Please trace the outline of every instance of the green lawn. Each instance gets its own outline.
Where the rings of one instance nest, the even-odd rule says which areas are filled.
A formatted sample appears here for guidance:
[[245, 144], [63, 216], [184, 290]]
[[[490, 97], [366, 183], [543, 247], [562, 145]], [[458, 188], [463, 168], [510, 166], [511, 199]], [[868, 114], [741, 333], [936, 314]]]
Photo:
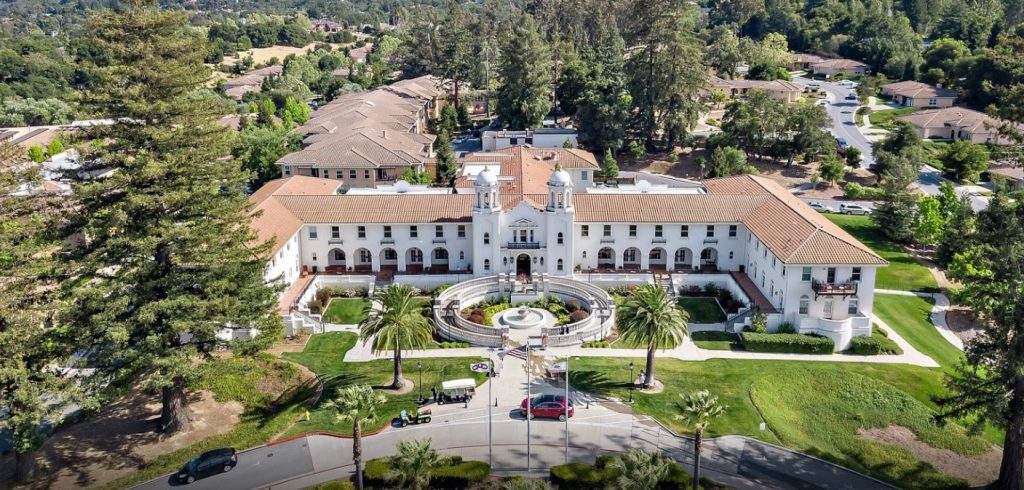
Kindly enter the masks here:
[[[708, 435], [741, 434], [776, 443], [825, 458], [885, 480], [913, 488], [948, 488], [962, 482], [943, 475], [905, 450], [857, 437], [857, 428], [885, 427], [893, 423], [910, 428], [922, 440], [933, 446], [971, 455], [985, 451], [991, 442], [982, 438], [968, 436], [960, 426], [951, 425], [941, 429], [930, 421], [935, 408], [930, 399], [930, 394], [943, 392], [941, 371], [912, 366], [851, 363], [816, 363], [781, 361], [711, 360], [697, 363], [659, 358], [655, 374], [667, 386], [663, 393], [650, 395], [634, 392], [635, 412], [654, 416], [677, 431], [687, 432], [675, 417], [679, 394], [699, 389], [709, 389], [729, 407], [723, 416], [711, 424]], [[571, 381], [580, 390], [623, 399], [627, 397], [628, 363], [637, 359], [583, 358], [577, 362]], [[757, 426], [764, 419], [770, 430], [762, 433]]]
[[718, 323], [726, 320], [726, 316], [714, 298], [696, 297], [683, 297], [678, 299], [678, 305], [683, 309], [689, 313], [689, 322], [703, 324]]
[[[321, 377], [325, 384], [324, 400], [329, 399], [337, 389], [355, 384], [368, 384], [372, 386], [384, 386], [392, 380], [393, 361], [389, 360], [349, 363], [343, 362], [344, 354], [354, 346], [357, 339], [354, 333], [338, 332], [313, 336], [302, 352], [284, 354], [285, 358], [305, 366]], [[434, 359], [403, 360], [403, 377], [418, 383], [420, 378], [416, 362], [422, 362], [423, 394], [429, 397], [431, 386], [440, 387], [441, 381], [465, 378], [475, 378], [479, 384], [486, 379], [484, 374], [470, 372], [469, 367], [474, 358], [438, 358]], [[388, 397], [388, 401], [378, 413], [378, 419], [364, 428], [368, 432], [385, 426], [404, 409], [413, 409], [416, 405], [415, 401], [419, 396], [419, 389], [406, 394]], [[291, 428], [287, 435], [299, 434], [316, 431], [325, 431], [349, 433], [352, 427], [335, 424], [333, 413], [317, 409], [310, 412], [310, 422], [302, 421]]]
[[738, 335], [732, 333], [716, 331], [700, 331], [691, 333], [691, 338], [699, 348], [711, 350], [743, 350]]
[[907, 115], [918, 110], [918, 108], [912, 107], [903, 107], [896, 109], [889, 109], [872, 112], [868, 117], [872, 126], [876, 126], [887, 127], [893, 124], [893, 121], [898, 117]]
[[359, 324], [365, 317], [363, 314], [364, 308], [370, 305], [370, 300], [363, 298], [333, 298], [329, 304], [323, 316], [324, 322], [338, 324]]
[[903, 338], [921, 352], [936, 360], [946, 371], [950, 371], [963, 357], [963, 353], [941, 336], [929, 319], [932, 306], [934, 302], [931, 298], [881, 294], [876, 294], [873, 311], [877, 315]]
[[825, 216], [871, 248], [882, 257], [889, 262], [889, 266], [879, 268], [875, 284], [876, 288], [922, 291], [937, 291], [937, 284], [934, 278], [928, 270], [917, 262], [911, 255], [886, 238], [871, 217], [835, 214], [826, 214]]

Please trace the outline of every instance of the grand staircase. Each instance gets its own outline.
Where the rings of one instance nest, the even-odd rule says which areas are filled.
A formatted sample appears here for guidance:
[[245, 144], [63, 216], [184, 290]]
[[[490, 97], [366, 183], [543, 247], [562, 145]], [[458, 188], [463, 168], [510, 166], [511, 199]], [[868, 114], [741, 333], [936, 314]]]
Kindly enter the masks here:
[[655, 284], [656, 284], [666, 291], [670, 297], [676, 297], [676, 292], [672, 282], [671, 274], [664, 272], [657, 272], [653, 274]]

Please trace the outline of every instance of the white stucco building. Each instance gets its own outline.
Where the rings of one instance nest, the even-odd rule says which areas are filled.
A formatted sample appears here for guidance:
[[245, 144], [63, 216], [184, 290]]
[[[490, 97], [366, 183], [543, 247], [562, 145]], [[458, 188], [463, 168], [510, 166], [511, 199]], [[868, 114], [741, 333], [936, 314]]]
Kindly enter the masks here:
[[887, 263], [871, 250], [772, 181], [752, 175], [670, 185], [662, 179], [645, 180], [640, 175], [635, 184], [606, 189], [589, 184], [597, 161], [580, 150], [515, 147], [469, 157], [454, 189], [448, 193], [409, 187], [407, 193], [392, 189], [339, 194], [337, 180], [297, 176], [269, 183], [252, 197], [262, 214], [253, 222], [260, 239], [276, 239], [266, 278], [290, 284], [308, 274], [375, 275], [377, 279], [429, 283], [429, 277], [438, 276], [438, 282], [451, 282], [452, 276], [468, 279], [499, 275], [524, 278], [541, 275], [611, 284], [670, 281], [675, 287], [716, 282], [742, 293], [750, 309], [768, 313], [772, 327], [789, 321], [804, 333], [818, 333], [835, 338], [838, 347], [846, 348], [852, 335], [869, 335], [876, 270]]

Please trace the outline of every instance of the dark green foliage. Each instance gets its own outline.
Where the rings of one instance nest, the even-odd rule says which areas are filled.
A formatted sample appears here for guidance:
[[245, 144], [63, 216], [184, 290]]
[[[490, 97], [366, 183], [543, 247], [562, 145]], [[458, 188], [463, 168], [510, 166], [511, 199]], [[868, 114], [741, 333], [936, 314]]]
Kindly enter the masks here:
[[[263, 280], [270, 243], [260, 243], [249, 227], [251, 204], [243, 192], [246, 176], [232, 159], [224, 159], [231, 149], [227, 132], [216, 123], [220, 116], [219, 99], [207, 91], [199, 91], [210, 75], [202, 60], [204, 41], [186, 26], [183, 12], [158, 9], [155, 3], [138, 0], [123, 4], [121, 10], [99, 12], [89, 23], [88, 42], [109, 55], [101, 60], [81, 60], [94, 83], [81, 97], [89, 111], [119, 121], [114, 125], [90, 127], [86, 137], [107, 143], [83, 157], [83, 171], [110, 170], [110, 177], [76, 185], [66, 233], [86, 233], [91, 239], [64, 255], [76, 278], [64, 284], [77, 306], [67, 320], [72, 328], [88, 333], [100, 347], [94, 362], [102, 372], [144, 371], [140, 382], [151, 389], [162, 389], [165, 412], [160, 425], [169, 433], [188, 428], [186, 383], [194, 374], [200, 351], [217, 343], [216, 332], [231, 325], [271, 333], [280, 332], [276, 291]], [[182, 333], [191, 335], [191, 343], [181, 343]]]
[[450, 143], [450, 136], [448, 132], [442, 130], [437, 136], [435, 143], [436, 153], [436, 173], [435, 180], [439, 185], [446, 186], [452, 185], [457, 169], [457, 164], [454, 153], [451, 148]]
[[590, 490], [599, 486], [609, 479], [610, 472], [603, 468], [598, 468], [592, 465], [583, 463], [572, 463], [568, 464], [553, 466], [550, 470], [550, 478], [552, 483], [556, 485], [562, 490]]
[[490, 467], [487, 463], [479, 461], [465, 461], [448, 466], [437, 468], [432, 472], [431, 484], [431, 488], [448, 489], [462, 489], [481, 482], [489, 476], [490, 472]]
[[537, 30], [536, 24], [529, 16], [523, 15], [521, 20], [516, 23], [513, 33], [507, 38], [503, 51], [504, 59], [498, 70], [501, 84], [497, 92], [497, 111], [506, 125], [517, 130], [540, 127], [543, 118], [551, 109], [550, 95], [552, 90], [551, 70], [552, 64], [550, 49]]
[[845, 198], [853, 200], [879, 200], [883, 199], [885, 195], [882, 189], [875, 187], [867, 187], [855, 182], [848, 182], [843, 189], [843, 194]]
[[873, 327], [872, 335], [868, 336], [860, 336], [854, 337], [851, 341], [850, 353], [860, 355], [902, 354], [903, 350], [893, 341], [889, 339], [883, 330]]
[[743, 332], [740, 336], [745, 350], [753, 352], [792, 353], [823, 354], [832, 354], [835, 342], [826, 337], [799, 334], [765, 333]]
[[581, 344], [583, 348], [607, 348], [611, 345], [608, 341], [602, 340], [595, 341], [585, 341]]
[[301, 137], [284, 126], [276, 123], [272, 123], [268, 125], [251, 125], [246, 127], [238, 133], [231, 152], [243, 169], [252, 174], [251, 182], [254, 190], [258, 188], [268, 181], [281, 177], [281, 166], [276, 164], [277, 160], [301, 147]]

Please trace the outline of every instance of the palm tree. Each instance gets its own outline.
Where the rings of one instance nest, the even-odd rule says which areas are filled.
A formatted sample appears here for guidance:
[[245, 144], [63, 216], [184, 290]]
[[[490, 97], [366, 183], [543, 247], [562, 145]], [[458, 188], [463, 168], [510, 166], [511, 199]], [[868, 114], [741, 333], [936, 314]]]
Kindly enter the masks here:
[[700, 457], [702, 444], [703, 432], [707, 427], [711, 420], [721, 415], [727, 407], [719, 403], [718, 397], [710, 394], [708, 390], [701, 390], [682, 395], [683, 403], [679, 405], [680, 413], [675, 417], [694, 428], [694, 458], [693, 489], [697, 490], [700, 476]]
[[376, 291], [370, 305], [364, 309], [365, 318], [360, 324], [360, 337], [364, 345], [372, 339], [372, 352], [376, 354], [391, 350], [394, 357], [394, 378], [391, 386], [395, 389], [401, 388], [404, 382], [402, 377], [401, 356], [402, 350], [425, 348], [431, 342], [434, 328], [431, 322], [421, 314], [421, 309], [414, 300], [415, 289], [406, 284], [394, 284], [386, 288]]
[[658, 347], [673, 348], [679, 345], [688, 334], [687, 325], [688, 313], [676, 305], [674, 301], [661, 286], [651, 284], [638, 287], [634, 294], [623, 304], [618, 313], [618, 327], [623, 340], [629, 343], [647, 346], [647, 355], [645, 376], [643, 388], [649, 388], [654, 380], [654, 364], [655, 352]]
[[337, 412], [335, 418], [337, 423], [352, 422], [353, 446], [353, 460], [356, 466], [357, 486], [359, 490], [363, 490], [363, 471], [361, 437], [363, 424], [376, 420], [376, 412], [387, 400], [383, 394], [375, 392], [369, 385], [354, 385], [339, 391], [334, 398], [324, 403], [323, 408]]
[[441, 465], [446, 460], [437, 451], [432, 448], [430, 439], [400, 441], [397, 446], [397, 453], [392, 460], [392, 468], [385, 476], [386, 480], [396, 485], [396, 488], [406, 488], [414, 490], [423, 490], [428, 489], [432, 474], [432, 470]]
[[506, 482], [502, 489], [505, 490], [555, 490], [554, 486], [545, 480], [527, 479], [517, 476]]
[[635, 448], [629, 450], [626, 454], [614, 459], [609, 466], [616, 476], [614, 482], [608, 486], [616, 490], [651, 490], [656, 488], [660, 480], [667, 476], [671, 464], [655, 452], [648, 453]]

